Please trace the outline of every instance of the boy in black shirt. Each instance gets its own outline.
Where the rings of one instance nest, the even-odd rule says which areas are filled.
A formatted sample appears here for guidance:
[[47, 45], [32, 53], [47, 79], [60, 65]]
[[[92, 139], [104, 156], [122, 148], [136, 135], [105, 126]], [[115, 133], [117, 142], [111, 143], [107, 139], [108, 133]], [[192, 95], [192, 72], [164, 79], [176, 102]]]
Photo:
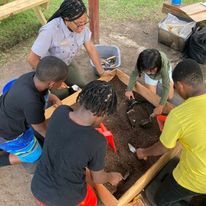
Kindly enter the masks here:
[[21, 162], [28, 163], [32, 163], [39, 159], [42, 152], [40, 145], [34, 136], [34, 130], [44, 137], [46, 132], [47, 123], [44, 115], [45, 97], [54, 104], [60, 105], [61, 101], [54, 95], [48, 94], [48, 89], [54, 88], [58, 88], [68, 75], [66, 64], [61, 60], [55, 57], [50, 56], [42, 59], [38, 65], [36, 72], [32, 72], [25, 74], [18, 78], [8, 91], [0, 97], [0, 148], [8, 153], [4, 155], [0, 156], [0, 166], [3, 166], [11, 164], [16, 164]]
[[[102, 134], [96, 131], [94, 127], [98, 126], [106, 115], [109, 115], [115, 112], [117, 104], [117, 97], [111, 85], [104, 81], [95, 80], [87, 85], [85, 87], [79, 95], [77, 99], [78, 107], [73, 111], [70, 107], [65, 105], [58, 107], [51, 117], [48, 127], [44, 145], [42, 157], [40, 159], [32, 181], [31, 189], [35, 197], [40, 201], [42, 205], [51, 206], [74, 206], [78, 205], [91, 206], [95, 206], [97, 202], [96, 196], [92, 191], [90, 186], [86, 184], [85, 175], [85, 169], [90, 168], [92, 180], [96, 183], [104, 183], [109, 182], [113, 185], [117, 184], [122, 178], [121, 174], [116, 172], [104, 173], [104, 161], [106, 150], [106, 141]], [[96, 199], [94, 200], [91, 196], [92, 196]]]

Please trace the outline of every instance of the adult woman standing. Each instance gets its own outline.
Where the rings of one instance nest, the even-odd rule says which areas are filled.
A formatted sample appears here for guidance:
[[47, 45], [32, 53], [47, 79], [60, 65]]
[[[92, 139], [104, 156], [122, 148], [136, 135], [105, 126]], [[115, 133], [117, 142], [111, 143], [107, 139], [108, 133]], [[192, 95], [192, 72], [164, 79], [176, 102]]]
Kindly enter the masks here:
[[96, 67], [97, 72], [100, 76], [104, 75], [108, 75], [111, 71], [104, 71], [101, 65], [97, 51], [91, 39], [91, 33], [89, 29], [85, 26], [88, 22], [87, 10], [82, 0], [64, 0], [60, 7], [53, 15], [48, 21], [48, 23], [41, 28], [38, 36], [34, 43], [28, 56], [28, 61], [31, 66], [35, 68], [41, 58], [45, 56], [55, 56], [61, 59], [68, 65], [69, 71], [69, 75], [65, 82], [67, 85], [76, 84], [82, 87], [87, 83], [83, 76], [80, 72], [76, 64], [71, 63], [73, 58], [77, 53], [80, 49], [83, 44], [88, 54], [94, 63]]

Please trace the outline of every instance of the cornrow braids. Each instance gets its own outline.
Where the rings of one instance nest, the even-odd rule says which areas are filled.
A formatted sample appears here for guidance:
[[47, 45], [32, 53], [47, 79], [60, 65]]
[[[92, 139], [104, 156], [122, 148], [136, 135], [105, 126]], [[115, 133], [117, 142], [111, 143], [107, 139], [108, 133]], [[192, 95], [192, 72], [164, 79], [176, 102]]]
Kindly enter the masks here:
[[113, 114], [116, 110], [117, 106], [117, 97], [115, 92], [111, 85], [105, 81], [95, 80], [86, 85], [79, 95], [77, 99], [77, 102], [86, 109], [91, 111], [94, 115], [99, 116], [109, 115]]
[[59, 9], [52, 15], [48, 21], [49, 22], [55, 18], [60, 17], [64, 18], [66, 17], [71, 21], [73, 21], [77, 19], [83, 15], [87, 10], [85, 5], [84, 4], [82, 0], [64, 0], [62, 4], [61, 4]]

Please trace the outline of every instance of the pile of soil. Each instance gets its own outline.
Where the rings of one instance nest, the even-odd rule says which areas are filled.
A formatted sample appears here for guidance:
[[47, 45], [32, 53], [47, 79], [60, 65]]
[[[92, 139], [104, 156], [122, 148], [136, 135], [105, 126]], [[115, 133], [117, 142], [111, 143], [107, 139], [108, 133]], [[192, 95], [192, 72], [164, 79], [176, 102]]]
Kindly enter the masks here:
[[[108, 117], [104, 121], [104, 125], [112, 132], [117, 150], [117, 154], [113, 151], [111, 147], [108, 145], [106, 157], [106, 164], [105, 171], [115, 171], [119, 172], [123, 175], [128, 172], [130, 174], [128, 178], [124, 181], [124, 180], [116, 187], [114, 187], [109, 184], [104, 184], [116, 198], [121, 197], [123, 193], [127, 191], [136, 181], [140, 177], [145, 173], [147, 169], [151, 167], [158, 158], [159, 157], [149, 157], [147, 161], [143, 160], [138, 160], [135, 154], [131, 153], [128, 148], [128, 143], [130, 143], [137, 148], [142, 147], [146, 147], [150, 146], [159, 140], [160, 132], [157, 122], [153, 121], [151, 128], [145, 129], [140, 127], [138, 124], [142, 119], [148, 118], [149, 113], [152, 113], [153, 107], [149, 102], [136, 105], [134, 109], [136, 114], [136, 121], [137, 123], [135, 127], [132, 127], [128, 119], [127, 112], [128, 105], [128, 101], [124, 95], [126, 87], [118, 78], [114, 78], [110, 83], [112, 84], [116, 91], [118, 99], [118, 107], [116, 113]], [[135, 99], [145, 102], [146, 100], [141, 96], [135, 93]]]

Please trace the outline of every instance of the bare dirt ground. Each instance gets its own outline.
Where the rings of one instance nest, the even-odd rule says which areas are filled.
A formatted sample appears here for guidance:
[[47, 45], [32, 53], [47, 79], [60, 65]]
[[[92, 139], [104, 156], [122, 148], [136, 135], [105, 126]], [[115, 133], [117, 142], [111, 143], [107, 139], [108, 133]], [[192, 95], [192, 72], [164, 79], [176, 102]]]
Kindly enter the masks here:
[[[158, 43], [157, 40], [157, 22], [146, 22], [127, 21], [115, 23], [109, 22], [101, 22], [101, 35], [100, 44], [112, 44], [117, 45], [120, 49], [122, 63], [120, 69], [129, 74], [132, 70], [136, 62], [137, 56], [144, 48], [156, 48], [165, 52], [174, 66], [181, 58], [181, 53], [173, 50], [168, 47]], [[34, 200], [30, 191], [30, 183], [32, 176], [26, 173], [20, 164], [19, 166], [12, 166], [0, 168], [0, 206], [35, 206], [37, 205]], [[5, 65], [0, 66], [0, 90], [6, 82], [26, 72], [31, 71], [31, 67], [26, 63], [26, 54], [31, 46], [34, 38], [32, 38], [24, 42], [11, 49], [7, 55], [8, 60]], [[82, 68], [82, 74], [88, 76], [92, 73], [92, 69], [89, 63], [89, 58], [83, 49], [76, 58]], [[204, 65], [203, 71], [205, 75], [206, 68]]]

